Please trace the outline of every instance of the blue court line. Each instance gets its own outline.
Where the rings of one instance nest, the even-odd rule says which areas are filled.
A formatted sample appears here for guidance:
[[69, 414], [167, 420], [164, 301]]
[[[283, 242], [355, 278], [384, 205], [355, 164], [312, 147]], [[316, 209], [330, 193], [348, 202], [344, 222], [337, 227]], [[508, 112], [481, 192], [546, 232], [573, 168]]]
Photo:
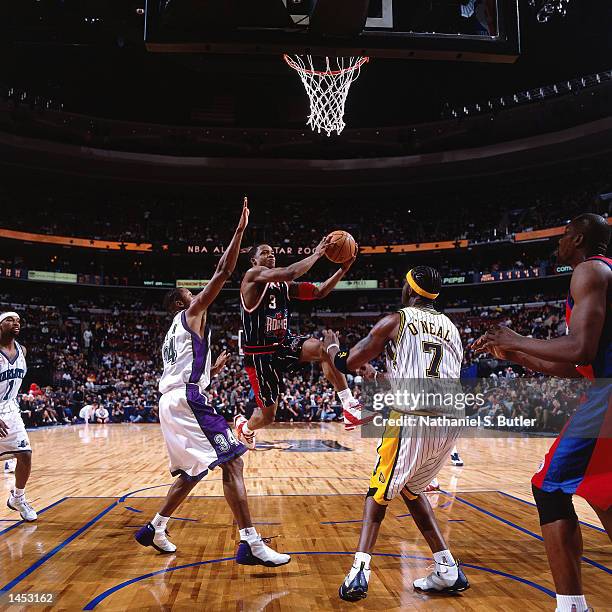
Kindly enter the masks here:
[[[529, 505], [533, 507], [537, 507], [536, 504], [520, 498], [507, 493], [502, 491], [496, 491], [500, 494], [520, 502], [524, 504]], [[578, 520], [580, 524], [600, 532], [603, 533], [607, 533], [604, 529], [586, 522]]]
[[[118, 501], [122, 504], [128, 498], [140, 492], [156, 488], [172, 486], [172, 482], [168, 484], [157, 485], [139, 489], [128, 493], [120, 497]], [[266, 479], [283, 479], [296, 478], [293, 476], [250, 476], [252, 477], [244, 476], [244, 480], [257, 479], [257, 480]], [[368, 478], [358, 477], [343, 477], [342, 480], [359, 480], [364, 482], [368, 482]], [[300, 478], [321, 479], [329, 479], [329, 476], [300, 476]], [[206, 479], [205, 482], [222, 482], [221, 478], [217, 479]], [[189, 496], [193, 498], [197, 496]], [[207, 497], [206, 495], [201, 497]]]
[[0, 594], [9, 591], [13, 588], [47, 561], [93, 525], [112, 509], [117, 506], [117, 502], [113, 502], [95, 517], [50, 551], [41, 557], [33, 564], [19, 575], [0, 589]]
[[136, 513], [142, 513], [143, 511], [129, 506], [125, 506], [126, 509]]
[[136, 490], [128, 493], [120, 497], [118, 501], [120, 503], [124, 503], [127, 498], [132, 496], [139, 492], [157, 488], [164, 487], [168, 487], [172, 486], [172, 483], [168, 484], [165, 484], [147, 487]]
[[[317, 496], [321, 497], [338, 496], [359, 496], [365, 499], [365, 493], [322, 493], [296, 493], [274, 494], [268, 494], [264, 493], [260, 494], [248, 494], [247, 498], [272, 497], [310, 497]], [[117, 499], [117, 496], [70, 496], [70, 499]], [[189, 495], [188, 499], [208, 499], [223, 498], [223, 495]], [[133, 499], [165, 499], [165, 496], [140, 496]], [[164, 486], [172, 486], [170, 485], [161, 485]]]
[[[197, 562], [156, 571], [133, 578], [108, 589], [90, 601], [84, 606], [83, 610], [92, 610], [100, 603], [114, 593], [126, 587], [149, 578], [174, 571], [229, 561], [234, 561], [236, 557], [225, 557], [227, 558], [214, 559], [205, 561]], [[553, 598], [555, 597], [555, 593], [549, 589], [532, 581], [501, 571], [490, 568], [465, 563], [461, 563], [463, 567], [498, 575], [524, 584], [540, 591]], [[413, 555], [390, 553], [379, 553], [373, 552], [371, 556], [396, 558], [403, 559], [413, 559], [431, 562], [431, 558]], [[306, 551], [286, 553], [292, 555], [337, 555], [354, 556], [353, 552], [338, 552], [332, 551], [328, 552]]]
[[[37, 512], [39, 516], [48, 510], [61, 503], [65, 501], [69, 497], [64, 497]], [[19, 520], [15, 524], [8, 527], [1, 531], [0, 532], [0, 536], [8, 532], [22, 524], [27, 521]]]
[[463, 519], [448, 519], [447, 522], [464, 522], [467, 520]]
[[21, 520], [19, 519], [1, 519], [0, 522], [18, 522]]
[[[336, 524], [349, 523], [362, 522], [362, 519], [358, 520], [354, 520], [334, 521], [330, 521], [322, 522], [319, 524]], [[407, 514], [398, 515], [394, 518], [402, 518], [411, 517], [411, 513], [405, 513]], [[451, 505], [452, 501], [450, 501], [437, 508], [443, 509]]]
[[[497, 515], [475, 504], [456, 496], [456, 500], [507, 525], [543, 542], [543, 537], [531, 531]], [[609, 568], [593, 560], [583, 556], [581, 558], [584, 562], [597, 568], [609, 574], [612, 574], [612, 569]], [[445, 495], [450, 495], [449, 493], [441, 490]]]

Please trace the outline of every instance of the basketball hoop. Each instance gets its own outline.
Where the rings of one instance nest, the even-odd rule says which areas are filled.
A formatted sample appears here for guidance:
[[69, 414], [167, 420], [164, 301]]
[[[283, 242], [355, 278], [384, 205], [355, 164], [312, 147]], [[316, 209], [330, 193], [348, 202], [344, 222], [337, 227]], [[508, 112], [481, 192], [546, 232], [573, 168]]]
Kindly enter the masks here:
[[334, 130], [339, 135], [345, 127], [344, 117], [346, 100], [352, 83], [359, 77], [362, 66], [369, 61], [369, 57], [329, 58], [319, 58], [322, 63], [321, 69], [316, 69], [312, 55], [284, 55], [283, 57], [286, 63], [299, 74], [310, 100], [310, 114], [307, 123], [313, 131], [325, 131], [329, 137]]

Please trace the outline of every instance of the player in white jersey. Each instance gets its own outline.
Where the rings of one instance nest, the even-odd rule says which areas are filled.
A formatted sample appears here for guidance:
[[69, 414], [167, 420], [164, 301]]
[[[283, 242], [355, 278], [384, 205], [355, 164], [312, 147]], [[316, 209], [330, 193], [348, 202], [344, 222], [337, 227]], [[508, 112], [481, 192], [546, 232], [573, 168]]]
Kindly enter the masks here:
[[[340, 598], [349, 601], [356, 601], [367, 596], [371, 556], [388, 503], [399, 494], [406, 504], [412, 517], [432, 550], [435, 566], [431, 574], [414, 582], [414, 588], [429, 592], [458, 592], [469, 588], [469, 582], [448, 549], [426, 496], [422, 494], [440, 469], [454, 445], [459, 432], [458, 428], [449, 426], [430, 427], [421, 419], [413, 417], [415, 423], [401, 426], [387, 421], [377, 452], [378, 456], [365, 503], [361, 535], [353, 566], [339, 589]], [[435, 310], [434, 300], [438, 297], [441, 285], [440, 275], [434, 268], [420, 266], [408, 271], [402, 295], [403, 309], [385, 317], [374, 326], [367, 337], [358, 342], [350, 351], [341, 349], [336, 334], [330, 331], [325, 332], [324, 343], [338, 370], [347, 373], [359, 371], [377, 383], [384, 377], [392, 389], [414, 384], [431, 388], [433, 384], [453, 390], [459, 382], [463, 350], [459, 332], [449, 318]], [[387, 357], [387, 374], [376, 372], [368, 362], [380, 355], [384, 349]], [[389, 418], [401, 418], [402, 414], [392, 409]]]
[[239, 564], [275, 567], [289, 563], [290, 556], [278, 553], [266, 545], [252, 524], [243, 477], [243, 462], [240, 456], [248, 449], [236, 439], [224, 418], [208, 403], [205, 393], [211, 378], [223, 368], [229, 355], [223, 353], [211, 368], [209, 308], [235, 269], [244, 232], [248, 223], [249, 209], [245, 198], [240, 220], [231, 242], [220, 260], [212, 279], [202, 291], [195, 296], [185, 289], [172, 290], [166, 297], [165, 306], [174, 316], [162, 348], [164, 368], [159, 385], [162, 396], [159, 403], [159, 418], [169, 457], [171, 474], [177, 477], [159, 511], [150, 523], [139, 529], [134, 538], [144, 546], [151, 546], [163, 553], [174, 553], [177, 547], [167, 539], [166, 526], [173, 513], [208, 471], [220, 466], [223, 473], [224, 494], [240, 531], [240, 542], [236, 559]]
[[27, 350], [16, 341], [21, 329], [20, 316], [15, 312], [5, 312], [0, 314], [0, 457], [4, 459], [14, 456], [17, 461], [15, 469], [15, 487], [11, 490], [7, 503], [8, 508], [19, 512], [24, 521], [33, 521], [37, 519], [37, 514], [25, 499], [25, 488], [31, 472], [32, 452], [29, 439], [21, 416], [17, 396], [27, 371], [26, 356]]

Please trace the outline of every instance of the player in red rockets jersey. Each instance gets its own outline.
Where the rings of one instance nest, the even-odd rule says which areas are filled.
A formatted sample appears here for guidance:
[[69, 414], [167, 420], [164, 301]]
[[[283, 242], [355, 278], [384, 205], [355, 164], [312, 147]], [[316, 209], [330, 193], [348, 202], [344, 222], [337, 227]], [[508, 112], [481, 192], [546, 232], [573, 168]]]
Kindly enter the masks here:
[[582, 536], [572, 501], [573, 493], [583, 497], [597, 513], [608, 535], [612, 537], [612, 383], [612, 260], [606, 256], [610, 240], [610, 227], [605, 218], [587, 212], [575, 218], [566, 227], [558, 247], [558, 262], [574, 268], [566, 306], [567, 335], [549, 340], [524, 337], [507, 328], [501, 327], [487, 333], [476, 342], [477, 351], [487, 350], [499, 358], [510, 360], [536, 371], [560, 377], [586, 377], [592, 380], [583, 401], [566, 425], [546, 456], [542, 465], [532, 479], [532, 488], [539, 514], [546, 549], [557, 592], [557, 609], [561, 612], [583, 612], [589, 609], [583, 594], [581, 572]]
[[243, 347], [247, 372], [259, 407], [248, 421], [241, 415], [236, 417], [235, 424], [240, 440], [254, 449], [254, 432], [274, 421], [280, 395], [284, 387], [283, 378], [286, 373], [293, 371], [305, 363], [316, 362], [320, 363], [326, 378], [334, 387], [342, 403], [346, 428], [351, 429], [361, 424], [361, 405], [352, 395], [345, 378], [336, 368], [320, 340], [306, 336], [292, 335], [289, 328], [291, 300], [316, 300], [325, 298], [349, 270], [356, 257], [349, 260], [326, 281], [318, 285], [306, 282], [294, 282], [308, 272], [315, 263], [324, 255], [329, 242], [325, 237], [316, 248], [313, 254], [285, 268], [276, 267], [275, 255], [271, 246], [264, 244], [254, 246], [248, 254], [252, 265], [243, 278], [240, 292], [242, 321], [245, 341]]

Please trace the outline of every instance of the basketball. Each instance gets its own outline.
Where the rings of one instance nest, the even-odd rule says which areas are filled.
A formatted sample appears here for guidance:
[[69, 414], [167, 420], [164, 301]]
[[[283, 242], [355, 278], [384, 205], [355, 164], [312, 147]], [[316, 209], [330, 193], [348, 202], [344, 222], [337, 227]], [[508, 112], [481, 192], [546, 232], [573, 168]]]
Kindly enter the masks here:
[[335, 263], [344, 263], [350, 259], [356, 254], [357, 246], [355, 241], [351, 234], [342, 230], [337, 230], [330, 233], [327, 238], [330, 238], [331, 242], [326, 251], [325, 254], [329, 260]]

